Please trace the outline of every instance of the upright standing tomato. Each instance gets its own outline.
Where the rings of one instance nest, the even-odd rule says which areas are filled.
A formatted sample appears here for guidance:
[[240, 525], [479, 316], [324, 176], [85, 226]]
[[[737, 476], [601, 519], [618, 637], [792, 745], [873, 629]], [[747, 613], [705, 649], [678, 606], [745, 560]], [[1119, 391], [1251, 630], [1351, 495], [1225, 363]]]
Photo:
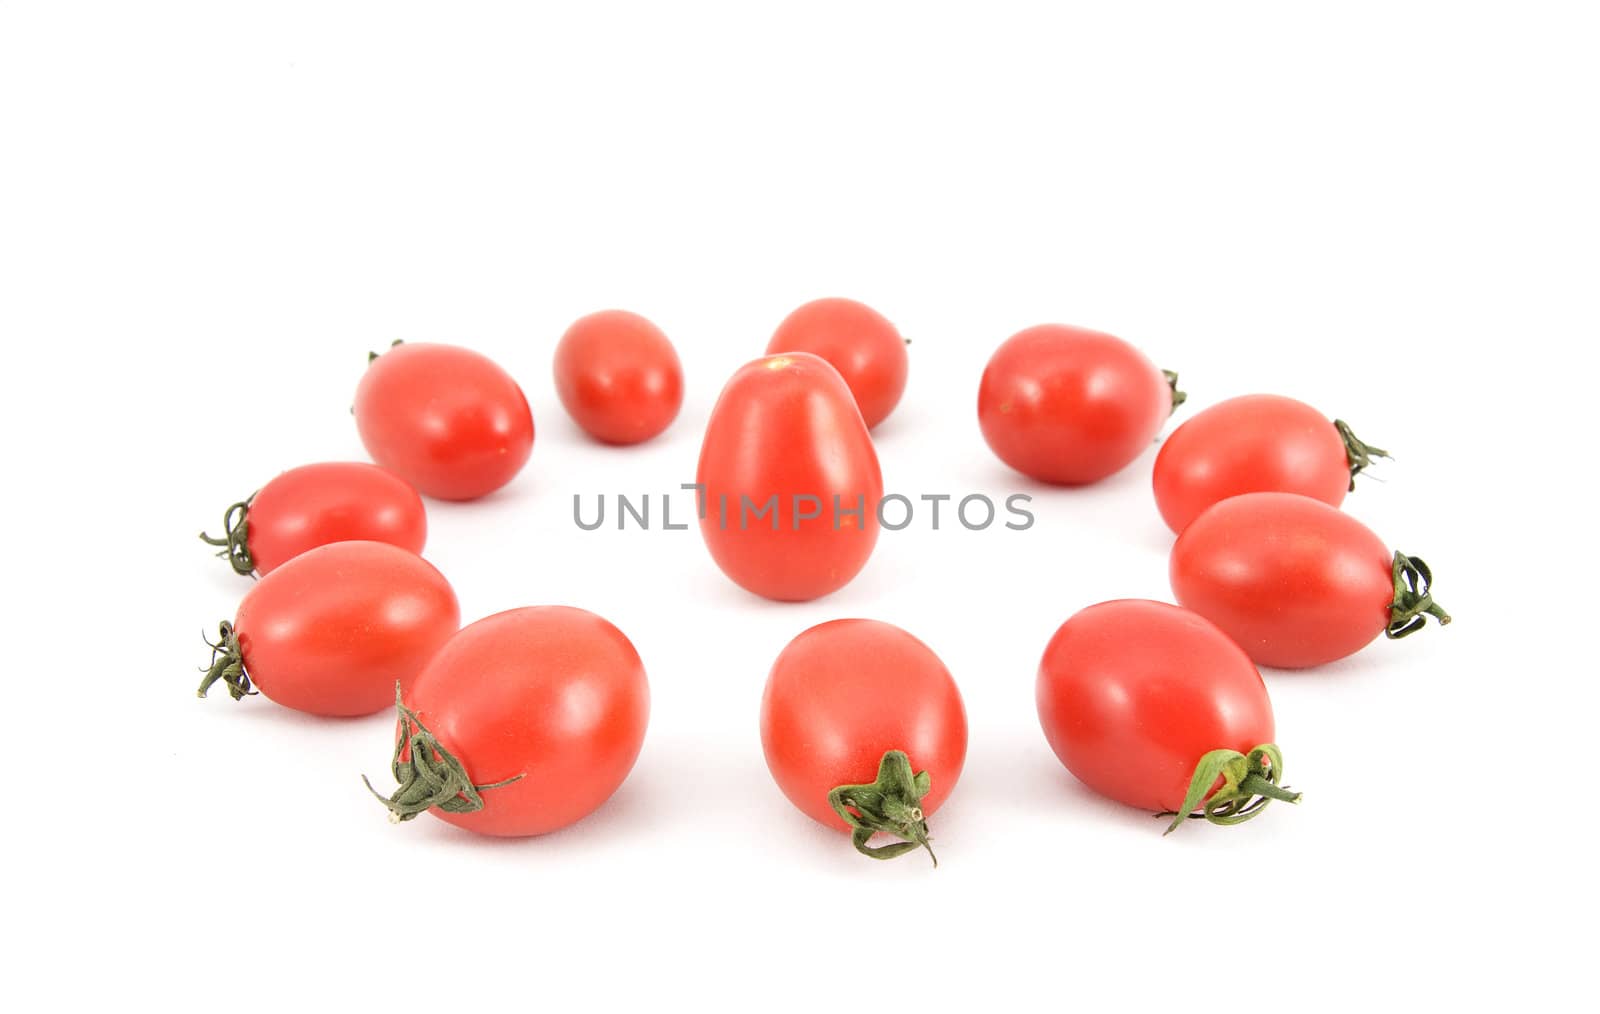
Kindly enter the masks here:
[[208, 672], [198, 691], [202, 698], [216, 681], [224, 682], [235, 701], [256, 690], [285, 707], [323, 716], [354, 716], [374, 713], [392, 703], [396, 682], [407, 685], [440, 646], [459, 628], [459, 608], [452, 588], [437, 570], [410, 551], [381, 542], [347, 541], [322, 546], [299, 555], [262, 577], [244, 597], [232, 623], [223, 623]]
[[980, 383], [978, 410], [982, 432], [991, 449], [1009, 466], [1042, 482], [1073, 485], [1092, 483], [1124, 468], [1149, 446], [1184, 395], [1175, 389], [1176, 375], [1163, 373], [1134, 347], [1111, 335], [1067, 325], [1047, 324], [1025, 329], [1004, 342], [991, 358]]
[[535, 431], [531, 411], [520, 387], [504, 370], [482, 354], [448, 344], [399, 344], [372, 360], [356, 392], [354, 413], [361, 439], [374, 460], [429, 496], [447, 500], [472, 500], [501, 488], [519, 472], [531, 454]]
[[559, 397], [574, 421], [591, 436], [604, 443], [627, 445], [649, 440], [667, 428], [679, 411], [683, 396], [683, 377], [678, 355], [666, 335], [646, 318], [623, 310], [607, 310], [585, 316], [573, 324], [558, 343], [554, 360], [554, 374]]
[[819, 356], [836, 368], [851, 391], [868, 429], [874, 428], [889, 415], [901, 399], [907, 380], [909, 362], [904, 339], [892, 323], [867, 305], [848, 299], [827, 297], [801, 305], [781, 322], [765, 350], [770, 355], [788, 352], [805, 352]]
[[[761, 736], [768, 765], [780, 788], [797, 808], [819, 822], [851, 833], [855, 849], [873, 858], [887, 859], [929, 844], [927, 819], [952, 792], [964, 764], [968, 731], [961, 696], [948, 670], [925, 644], [899, 627], [873, 620], [842, 619], [812, 627], [795, 638], [779, 656], [768, 677], [761, 709]], [[879, 831], [902, 839], [876, 848], [868, 842]]]
[[827, 594], [848, 583], [866, 564], [878, 535], [877, 509], [882, 496], [882, 479], [874, 446], [849, 391], [836, 370], [820, 358], [803, 352], [758, 359], [739, 370], [725, 387], [709, 419], [698, 466], [702, 534], [715, 561], [730, 578], [749, 591], [776, 600], [805, 601]]
[[1239, 495], [1212, 505], [1182, 530], [1170, 555], [1170, 579], [1177, 600], [1217, 624], [1260, 664], [1287, 669], [1322, 665], [1356, 652], [1381, 634], [1400, 639], [1423, 627], [1429, 614], [1444, 625], [1451, 617], [1431, 599], [1431, 572], [1422, 560], [1394, 552], [1360, 522], [1321, 501], [1291, 493], [1262, 492]]
[[1036, 685], [1038, 712], [1048, 743], [1071, 773], [1095, 792], [1128, 805], [1173, 816], [1168, 833], [1192, 813], [1218, 824], [1235, 824], [1255, 816], [1270, 799], [1298, 801], [1299, 795], [1281, 787], [1282, 755], [1274, 743], [1273, 713], [1263, 681], [1247, 656], [1221, 631], [1196, 613], [1168, 604], [1143, 600], [1115, 600], [1088, 607], [1068, 619], [1052, 637], [1041, 660]]
[[225, 514], [223, 538], [200, 535], [205, 542], [224, 548], [218, 555], [227, 559], [238, 574], [266, 574], [292, 558], [321, 545], [343, 541], [379, 541], [420, 554], [426, 539], [426, 515], [422, 500], [410, 485], [386, 470], [370, 464], [354, 462], [330, 462], [297, 467], [275, 477], [248, 500], [233, 504]]
[[1297, 492], [1337, 507], [1354, 487], [1354, 476], [1370, 465], [1372, 456], [1388, 457], [1387, 452], [1361, 442], [1342, 420], [1331, 421], [1309, 405], [1289, 398], [1265, 394], [1237, 397], [1209, 407], [1182, 424], [1165, 441], [1153, 467], [1153, 487], [1158, 507], [1169, 528], [1178, 533], [1207, 507], [1229, 497], [1252, 492]]
[[392, 770], [400, 786], [390, 797], [380, 797], [396, 820], [406, 821], [425, 811], [466, 830], [490, 836], [534, 836], [568, 826], [595, 810], [619, 788], [640, 753], [648, 719], [649, 691], [644, 668], [631, 642], [616, 627], [593, 613], [568, 606], [514, 608], [470, 624], [446, 643], [402, 697]]

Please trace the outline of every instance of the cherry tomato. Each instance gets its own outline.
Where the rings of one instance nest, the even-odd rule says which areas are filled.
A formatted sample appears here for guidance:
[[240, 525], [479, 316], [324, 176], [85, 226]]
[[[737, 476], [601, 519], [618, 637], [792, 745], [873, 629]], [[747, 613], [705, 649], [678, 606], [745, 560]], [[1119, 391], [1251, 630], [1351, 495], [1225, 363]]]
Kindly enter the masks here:
[[354, 413], [362, 442], [375, 461], [429, 496], [447, 500], [472, 500], [501, 488], [515, 476], [530, 457], [535, 429], [528, 403], [515, 381], [489, 358], [468, 349], [444, 344], [400, 344], [372, 360], [356, 391]]
[[296, 710], [324, 716], [354, 716], [374, 713], [393, 703], [396, 681], [406, 685], [459, 626], [459, 609], [453, 589], [436, 569], [408, 550], [380, 542], [346, 540], [303, 552], [260, 579], [242, 599], [232, 624], [224, 623], [199, 697], [220, 679], [236, 700], [255, 689], [273, 701]]
[[446, 822], [480, 834], [507, 837], [538, 835], [570, 825], [598, 808], [622, 784], [640, 752], [648, 720], [649, 691], [644, 668], [632, 644], [615, 626], [591, 612], [562, 605], [512, 609], [471, 623], [449, 640], [402, 696], [393, 771], [401, 787], [384, 801], [397, 820], [409, 820], [425, 810]]
[[698, 465], [702, 534], [715, 561], [730, 578], [751, 592], [776, 600], [801, 601], [823, 596], [847, 584], [866, 564], [878, 536], [877, 508], [882, 495], [882, 479], [873, 443], [843, 380], [827, 362], [807, 353], [789, 353], [759, 359], [740, 369], [726, 385], [710, 417]]
[[232, 505], [225, 514], [223, 539], [200, 535], [208, 544], [225, 547], [221, 553], [241, 575], [267, 574], [290, 559], [318, 546], [341, 541], [380, 541], [420, 554], [426, 539], [426, 516], [422, 500], [413, 488], [393, 474], [372, 464], [353, 462], [334, 462], [308, 465], [289, 470], [272, 479], [249, 500]]
[[570, 326], [558, 344], [553, 365], [558, 395], [575, 422], [596, 440], [624, 446], [645, 441], [665, 430], [678, 413], [683, 397], [683, 378], [678, 356], [666, 335], [646, 318], [623, 310], [608, 310], [585, 316]]
[[[927, 819], [952, 792], [963, 768], [967, 744], [966, 716], [959, 690], [946, 667], [924, 643], [895, 625], [867, 619], [841, 619], [817, 625], [801, 633], [781, 652], [769, 675], [761, 706], [761, 737], [768, 766], [783, 793], [805, 814], [830, 827], [851, 831], [856, 849], [875, 858], [889, 858], [927, 845]], [[901, 837], [897, 844], [873, 847], [867, 844], [875, 830]]]
[[988, 445], [1007, 465], [1039, 481], [1058, 484], [1087, 484], [1120, 471], [1148, 447], [1184, 396], [1175, 390], [1176, 376], [1164, 374], [1134, 347], [1110, 335], [1068, 325], [1048, 324], [1025, 329], [1004, 342], [991, 357], [981, 380], [978, 405], [980, 425]]
[[868, 429], [874, 428], [890, 414], [902, 397], [908, 374], [906, 343], [893, 324], [868, 306], [850, 299], [826, 298], [806, 303], [792, 312], [779, 325], [765, 351], [770, 355], [787, 352], [807, 352], [821, 357], [836, 368], [851, 391]]
[[1381, 540], [1361, 523], [1321, 501], [1291, 493], [1260, 492], [1231, 497], [1205, 510], [1180, 533], [1170, 556], [1170, 579], [1177, 601], [1212, 621], [1230, 636], [1259, 664], [1287, 668], [1315, 666], [1351, 655], [1385, 631], [1391, 639], [1406, 636], [1425, 625], [1427, 614], [1446, 624], [1450, 616], [1430, 598], [1431, 573], [1421, 560], [1390, 552]]
[[1229, 497], [1251, 492], [1273, 491], [1303, 494], [1337, 507], [1353, 487], [1354, 476], [1370, 464], [1371, 455], [1387, 457], [1388, 453], [1360, 442], [1343, 421], [1330, 421], [1310, 405], [1278, 395], [1251, 395], [1230, 399], [1203, 410], [1177, 428], [1165, 441], [1154, 464], [1153, 485], [1158, 507], [1169, 528], [1178, 533], [1207, 507]]
[[1274, 718], [1264, 682], [1248, 657], [1219, 629], [1197, 614], [1169, 604], [1144, 600], [1115, 600], [1091, 606], [1070, 617], [1055, 633], [1041, 658], [1036, 687], [1038, 714], [1048, 742], [1066, 768], [1093, 791], [1127, 805], [1174, 815], [1169, 831], [1197, 808], [1216, 823], [1235, 823], [1253, 816], [1271, 797], [1293, 801], [1299, 797], [1277, 786], [1283, 761], [1274, 744]]

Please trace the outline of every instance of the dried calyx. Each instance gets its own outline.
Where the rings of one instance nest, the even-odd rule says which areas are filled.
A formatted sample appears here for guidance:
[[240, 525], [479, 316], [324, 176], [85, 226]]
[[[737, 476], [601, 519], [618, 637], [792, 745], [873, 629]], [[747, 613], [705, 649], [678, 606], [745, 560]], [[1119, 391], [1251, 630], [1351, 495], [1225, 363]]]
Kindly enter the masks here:
[[399, 787], [387, 797], [377, 791], [363, 774], [363, 781], [375, 797], [389, 809], [392, 821], [396, 823], [413, 819], [420, 813], [435, 807], [447, 813], [471, 813], [485, 808], [481, 792], [509, 784], [523, 778], [522, 774], [497, 782], [479, 785], [473, 783], [461, 762], [440, 744], [438, 740], [403, 703], [400, 685], [396, 683], [396, 706], [400, 724], [390, 767]]
[[1373, 464], [1372, 458], [1377, 457], [1393, 459], [1388, 452], [1360, 440], [1345, 421], [1336, 419], [1334, 425], [1342, 440], [1346, 451], [1350, 474], [1349, 491], [1355, 490], [1355, 476]]
[[[920, 848], [926, 848], [936, 868], [938, 860], [930, 845], [929, 829], [920, 803], [931, 789], [931, 778], [928, 772], [913, 773], [908, 756], [900, 750], [889, 750], [882, 756], [876, 781], [868, 784], [838, 786], [829, 793], [829, 802], [834, 810], [852, 829], [852, 843], [858, 852], [875, 859], [891, 859]], [[868, 844], [872, 835], [880, 832], [900, 838], [899, 842], [875, 847]]]
[[[1197, 766], [1180, 809], [1156, 815], [1172, 819], [1164, 834], [1169, 834], [1183, 824], [1186, 819], [1202, 819], [1223, 826], [1242, 823], [1256, 816], [1274, 799], [1297, 804], [1302, 795], [1279, 785], [1283, 767], [1282, 753], [1274, 744], [1262, 744], [1245, 754], [1229, 749], [1212, 750], [1203, 756]], [[1215, 792], [1210, 791], [1220, 777], [1223, 783]]]
[[254, 493], [249, 499], [232, 504], [224, 514], [224, 534], [221, 538], [212, 537], [203, 531], [199, 537], [208, 544], [222, 548], [216, 555], [227, 560], [238, 574], [248, 576], [254, 572], [255, 565], [248, 546], [248, 511], [254, 497]]

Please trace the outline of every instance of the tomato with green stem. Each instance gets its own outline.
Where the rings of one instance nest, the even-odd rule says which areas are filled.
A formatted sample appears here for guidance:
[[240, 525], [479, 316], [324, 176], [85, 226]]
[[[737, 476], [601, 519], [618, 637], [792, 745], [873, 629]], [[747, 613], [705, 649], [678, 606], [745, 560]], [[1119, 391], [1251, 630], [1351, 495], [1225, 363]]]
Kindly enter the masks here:
[[[769, 673], [761, 705], [760, 735], [769, 769], [781, 790], [800, 811], [825, 825], [850, 832], [855, 849], [870, 857], [885, 860], [922, 847], [931, 851], [927, 819], [947, 800], [962, 772], [967, 746], [967, 721], [960, 693], [948, 669], [924, 643], [895, 625], [867, 619], [843, 619], [821, 624], [802, 632], [783, 650]], [[878, 847], [868, 844], [878, 832], [901, 839]]]
[[1263, 492], [1235, 496], [1211, 506], [1185, 527], [1173, 546], [1168, 570], [1176, 600], [1212, 621], [1238, 643], [1259, 664], [1283, 668], [1303, 668], [1324, 664], [1353, 654], [1382, 634], [1397, 640], [1420, 630], [1431, 615], [1440, 625], [1450, 623], [1450, 615], [1431, 598], [1432, 572], [1422, 559], [1391, 551], [1375, 533], [1347, 514], [1319, 500], [1291, 493]]
[[223, 547], [219, 553], [240, 575], [267, 574], [296, 556], [323, 545], [345, 541], [381, 541], [420, 554], [426, 539], [426, 512], [420, 496], [408, 483], [381, 467], [361, 462], [325, 462], [297, 467], [276, 476], [249, 499], [231, 505], [225, 513], [223, 537], [201, 534], [201, 539], [214, 546]]
[[357, 389], [353, 411], [362, 442], [374, 461], [404, 479], [425, 495], [446, 500], [472, 500], [486, 495], [509, 483], [528, 461], [534, 441], [534, 420], [522, 390], [507, 372], [487, 357], [469, 349], [443, 344], [397, 342], [387, 353], [370, 355], [369, 366]]
[[388, 798], [376, 793], [396, 821], [408, 821], [424, 811], [468, 831], [491, 836], [514, 837], [544, 834], [569, 825], [597, 809], [624, 782], [641, 749], [648, 719], [649, 690], [644, 667], [633, 645], [617, 627], [591, 612], [562, 605], [517, 608], [473, 622], [449, 640], [397, 700], [399, 719], [391, 768], [399, 786]]
[[232, 622], [223, 622], [199, 696], [221, 681], [235, 700], [255, 692], [291, 709], [324, 716], [358, 716], [378, 712], [392, 702], [396, 681], [406, 685], [459, 626], [459, 607], [453, 590], [439, 571], [410, 551], [382, 542], [346, 541], [318, 547], [297, 556], [263, 576], [242, 598]]
[[819, 356], [835, 367], [849, 388], [868, 429], [876, 428], [894, 409], [904, 393], [909, 369], [907, 342], [891, 322], [870, 307], [853, 300], [835, 297], [815, 300], [798, 307], [780, 323], [766, 348], [767, 355], [799, 351]]
[[1166, 438], [1153, 466], [1152, 483], [1158, 508], [1168, 526], [1177, 533], [1208, 507], [1229, 497], [1254, 492], [1298, 493], [1338, 507], [1355, 487], [1355, 476], [1370, 466], [1374, 457], [1389, 457], [1388, 452], [1361, 441], [1343, 420], [1331, 420], [1306, 403], [1278, 395], [1260, 394], [1231, 398], [1195, 414]]
[[1065, 767], [1091, 790], [1119, 802], [1172, 817], [1168, 834], [1191, 815], [1225, 826], [1256, 817], [1271, 799], [1297, 802], [1300, 796], [1280, 785], [1284, 759], [1276, 745], [1273, 713], [1263, 680], [1247, 655], [1218, 628], [1196, 613], [1170, 604], [1144, 600], [1115, 600], [1091, 606], [1070, 617], [1053, 635], [1041, 659], [1036, 682], [1037, 711], [1048, 742]]
[[1008, 339], [995, 351], [983, 373], [978, 396], [978, 417], [985, 440], [1000, 459], [1015, 470], [1043, 482], [1073, 486], [1095, 482], [1124, 468], [1149, 447], [1170, 415], [1186, 397], [1176, 389], [1176, 374], [1160, 370], [1136, 348], [1112, 335], [1068, 325], [1048, 324], [1027, 328]]

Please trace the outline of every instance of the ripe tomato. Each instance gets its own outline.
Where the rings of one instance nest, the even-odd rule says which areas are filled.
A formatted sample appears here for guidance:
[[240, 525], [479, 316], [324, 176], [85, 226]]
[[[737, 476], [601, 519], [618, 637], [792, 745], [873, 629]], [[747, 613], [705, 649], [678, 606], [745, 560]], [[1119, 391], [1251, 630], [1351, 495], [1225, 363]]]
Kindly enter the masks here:
[[1214, 502], [1245, 493], [1271, 491], [1303, 494], [1337, 507], [1354, 487], [1354, 476], [1370, 464], [1372, 456], [1388, 457], [1386, 452], [1361, 442], [1343, 421], [1330, 421], [1310, 405], [1277, 395], [1251, 395], [1230, 399], [1205, 409], [1177, 428], [1165, 441], [1154, 464], [1153, 485], [1158, 507], [1168, 526], [1177, 533]]
[[392, 703], [396, 681], [406, 685], [459, 626], [457, 597], [441, 573], [412, 552], [381, 542], [345, 541], [308, 550], [264, 576], [244, 595], [232, 624], [223, 623], [209, 671], [198, 692], [202, 698], [213, 683], [223, 681], [236, 701], [254, 688], [281, 705], [325, 717], [373, 714]]
[[356, 391], [354, 413], [361, 439], [374, 460], [429, 496], [447, 500], [473, 500], [507, 484], [529, 459], [534, 438], [533, 417], [520, 387], [504, 370], [483, 355], [454, 345], [400, 344], [372, 360]]
[[411, 486], [388, 471], [366, 463], [336, 462], [307, 465], [288, 470], [270, 481], [248, 500], [233, 504], [224, 515], [224, 538], [200, 537], [211, 545], [226, 547], [220, 552], [240, 575], [267, 574], [290, 559], [318, 546], [341, 541], [379, 541], [420, 554], [426, 539], [426, 516], [422, 500]]
[[561, 606], [515, 608], [471, 623], [447, 642], [403, 695], [392, 770], [400, 786], [385, 802], [395, 820], [409, 820], [425, 810], [447, 822], [480, 834], [511, 837], [542, 834], [567, 826], [598, 808], [622, 784], [641, 750], [648, 717], [649, 691], [644, 668], [632, 644], [616, 627], [592, 612]]
[[1320, 501], [1290, 493], [1261, 492], [1232, 497], [1205, 510], [1180, 533], [1170, 556], [1170, 579], [1177, 601], [1212, 621], [1236, 641], [1259, 664], [1288, 668], [1315, 666], [1353, 654], [1383, 632], [1396, 639], [1420, 629], [1431, 614], [1443, 625], [1451, 618], [1430, 597], [1431, 572], [1421, 560], [1390, 552], [1378, 537], [1358, 521]]
[[698, 465], [702, 534], [715, 561], [732, 580], [753, 593], [777, 600], [806, 601], [829, 593], [847, 584], [866, 564], [878, 536], [877, 508], [882, 495], [882, 479], [874, 447], [848, 389], [836, 370], [823, 360], [807, 353], [791, 353], [759, 359], [740, 369], [726, 385], [710, 417]]
[[1215, 823], [1237, 823], [1256, 815], [1269, 799], [1299, 800], [1278, 785], [1283, 759], [1274, 744], [1274, 718], [1264, 683], [1247, 656], [1225, 634], [1199, 615], [1169, 604], [1144, 600], [1115, 600], [1091, 606], [1068, 618], [1051, 639], [1040, 662], [1036, 690], [1039, 718], [1050, 745], [1066, 768], [1093, 791], [1128, 805], [1175, 816], [1168, 832], [1197, 810]]
[[[768, 677], [761, 708], [761, 737], [768, 766], [783, 793], [804, 813], [825, 825], [852, 832], [854, 846], [865, 855], [887, 859], [929, 844], [926, 820], [948, 797], [961, 774], [967, 745], [966, 717], [960, 693], [948, 670], [924, 643], [898, 627], [874, 620], [842, 619], [815, 626], [798, 635], [780, 654]], [[867, 844], [875, 831], [899, 836], [903, 841], [875, 848]]]
[[1087, 484], [1109, 476], [1132, 462], [1152, 441], [1184, 396], [1175, 390], [1176, 374], [1164, 374], [1134, 347], [1110, 335], [1068, 325], [1048, 324], [1025, 329], [1004, 342], [991, 357], [981, 381], [978, 404], [980, 426], [991, 449], [1009, 466], [1039, 481], [1058, 484]]
[[805, 352], [819, 356], [835, 367], [851, 391], [868, 429], [874, 428], [890, 414], [901, 398], [907, 381], [908, 359], [905, 341], [890, 321], [863, 303], [841, 298], [825, 298], [806, 303], [789, 314], [779, 325], [765, 351], [770, 355], [787, 352]]
[[629, 445], [645, 441], [664, 431], [677, 415], [683, 399], [683, 376], [678, 356], [666, 335], [646, 318], [623, 310], [607, 310], [582, 317], [567, 330], [556, 347], [554, 373], [559, 398], [576, 423], [594, 438], [609, 444]]

